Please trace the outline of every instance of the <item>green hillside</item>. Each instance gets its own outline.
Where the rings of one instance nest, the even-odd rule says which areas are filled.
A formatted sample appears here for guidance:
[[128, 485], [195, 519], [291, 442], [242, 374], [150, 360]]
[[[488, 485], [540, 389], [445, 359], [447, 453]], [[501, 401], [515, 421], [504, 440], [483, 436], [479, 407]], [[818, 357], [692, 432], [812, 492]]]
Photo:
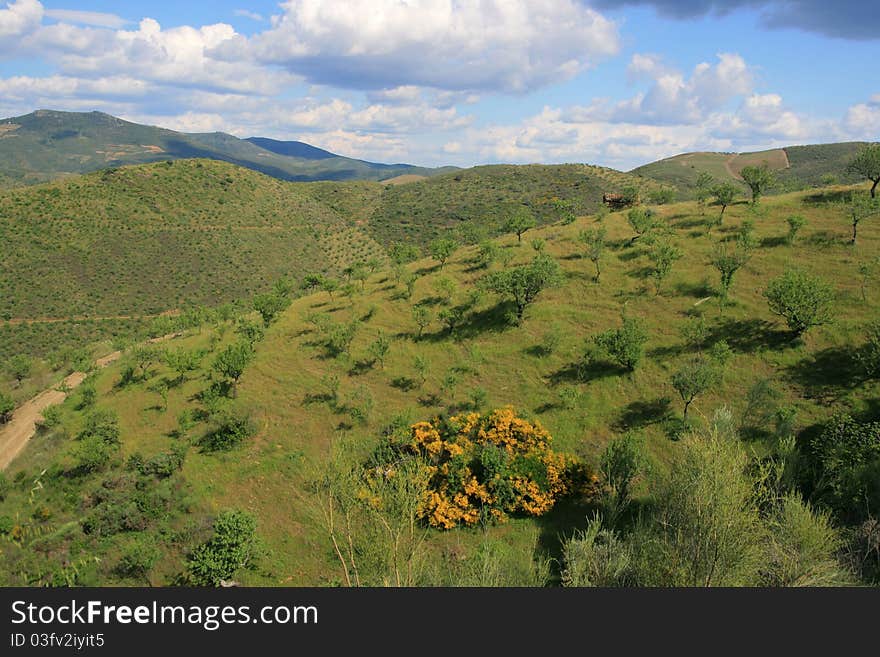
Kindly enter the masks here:
[[136, 124], [99, 112], [80, 113], [39, 110], [28, 115], [0, 120], [0, 187], [44, 182], [71, 175], [91, 172], [109, 167], [191, 158], [208, 158], [232, 163], [284, 180], [306, 181], [317, 180], [380, 180], [407, 173], [431, 175], [433, 170], [407, 165], [382, 165], [330, 154], [327, 158], [294, 157], [260, 147], [254, 143], [223, 133], [185, 134], [161, 128]]
[[681, 154], [638, 167], [630, 172], [641, 177], [677, 187], [683, 198], [692, 198], [700, 172], [707, 172], [718, 180], [738, 182], [746, 190], [738, 172], [745, 166], [766, 164], [777, 173], [778, 186], [770, 192], [780, 193], [824, 185], [833, 180], [838, 183], [849, 184], [859, 182], [859, 178], [846, 171], [846, 166], [864, 142], [841, 143], [799, 146], [748, 153], [724, 153], [702, 152]]
[[[416, 278], [411, 292], [386, 269], [375, 273], [349, 297], [323, 292], [299, 298], [269, 327], [234, 390], [211, 368], [220, 353], [242, 338], [235, 321], [219, 320], [166, 344], [174, 356], [140, 367], [133, 356], [93, 375], [94, 400], [76, 391], [5, 474], [9, 483], [0, 510], [12, 539], [2, 542], [2, 585], [182, 584], [212, 536], [212, 519], [226, 509], [253, 513], [261, 546], [247, 566], [234, 570], [234, 581], [247, 585], [345, 585], [341, 548], [329, 539], [321, 498], [340, 473], [331, 466], [340, 454], [364, 464], [387, 437], [409, 436], [411, 424], [439, 416], [513, 406], [518, 414], [547, 428], [555, 450], [580, 460], [586, 472], [598, 473], [599, 457], [610, 441], [634, 431], [643, 438], [651, 467], [635, 481], [633, 509], [613, 522], [621, 536], [637, 531], [636, 517], [658, 503], [650, 484], [697, 448], [681, 435], [683, 403], [671, 382], [679, 369], [727, 344], [723, 374], [690, 406], [691, 427], [732, 432], [725, 440], [751, 459], [751, 472], [771, 464], [787, 449], [805, 450], [834, 412], [847, 411], [862, 419], [876, 418], [880, 385], [854, 358], [865, 342], [865, 323], [877, 316], [880, 300], [859, 269], [880, 257], [880, 221], [864, 221], [856, 245], [849, 244], [849, 225], [834, 196], [810, 192], [771, 196], [755, 209], [741, 202], [728, 209], [722, 226], [713, 227], [717, 209], [681, 203], [656, 208], [660, 222], [637, 240], [623, 212], [546, 225], [529, 233], [521, 245], [509, 234], [496, 241], [508, 257], [483, 266], [474, 247], [460, 248], [443, 267], [428, 258], [409, 265]], [[598, 498], [585, 492], [557, 503], [550, 512], [445, 531], [431, 527], [406, 535], [406, 523], [393, 525], [399, 539], [423, 556], [407, 583], [533, 585], [559, 581], [564, 539], [585, 526], [600, 505]], [[351, 528], [364, 584], [395, 584], [392, 565], [368, 547], [389, 545], [379, 520], [391, 517], [382, 488], [402, 465], [395, 461], [388, 472], [371, 469], [336, 516], [343, 533], [349, 508], [361, 509], [368, 520]], [[833, 288], [833, 322], [813, 329], [798, 340], [769, 308], [763, 289], [795, 262]], [[479, 286], [480, 279], [534, 261], [532, 241], [565, 272], [560, 285], [541, 291], [518, 326], [510, 322], [511, 301]], [[595, 335], [621, 326], [621, 313], [642, 320], [647, 339], [643, 358], [631, 373], [589, 349]], [[726, 307], [719, 306], [719, 274], [709, 261], [720, 244], [731, 248], [747, 238], [751, 257], [735, 276]], [[601, 227], [607, 230], [600, 282], [579, 235]], [[681, 250], [661, 288], [655, 285], [657, 244]], [[101, 435], [114, 435], [112, 417], [117, 417], [119, 446], [104, 460], [84, 460]], [[736, 563], [719, 564], [721, 583], [752, 583]], [[807, 223], [791, 244], [786, 240], [791, 214], [803, 215]], [[429, 318], [420, 336], [413, 308], [422, 308]], [[175, 372], [181, 353], [191, 353], [192, 369]], [[856, 520], [835, 514], [833, 523], [844, 528]], [[288, 192], [286, 203], [311, 203]], [[742, 237], [746, 221], [755, 222], [750, 236]], [[233, 431], [231, 416], [248, 420]], [[240, 274], [263, 258], [253, 255]], [[233, 437], [243, 438], [237, 446], [222, 446]], [[226, 194], [246, 185], [237, 179]], [[197, 222], [194, 216], [165, 221]]]

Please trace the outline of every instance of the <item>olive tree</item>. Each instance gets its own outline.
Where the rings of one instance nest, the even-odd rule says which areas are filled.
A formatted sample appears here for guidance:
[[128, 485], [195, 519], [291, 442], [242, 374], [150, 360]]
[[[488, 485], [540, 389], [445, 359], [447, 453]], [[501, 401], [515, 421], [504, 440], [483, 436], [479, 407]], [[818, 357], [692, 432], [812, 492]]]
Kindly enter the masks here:
[[586, 255], [593, 263], [596, 269], [595, 282], [599, 282], [601, 273], [600, 262], [605, 251], [606, 243], [606, 229], [604, 228], [592, 229], [580, 232], [579, 239], [586, 247]]
[[663, 281], [667, 278], [675, 262], [682, 258], [683, 254], [681, 250], [675, 247], [671, 243], [664, 241], [658, 241], [653, 246], [649, 253], [649, 257], [653, 264], [654, 268], [650, 275], [655, 279], [656, 295], [660, 294]]
[[440, 263], [440, 269], [442, 270], [445, 264], [458, 247], [458, 244], [453, 240], [449, 238], [440, 238], [432, 242], [430, 246], [430, 252], [432, 257]]
[[771, 311], [785, 319], [788, 326], [796, 336], [801, 336], [811, 328], [832, 322], [832, 305], [835, 295], [833, 287], [822, 279], [799, 269], [789, 269], [782, 275], [770, 281], [764, 292]]
[[847, 214], [851, 224], [852, 228], [851, 244], [855, 244], [857, 237], [857, 229], [860, 222], [866, 219], [880, 214], [880, 203], [869, 197], [859, 194], [853, 194], [849, 202], [846, 207]]
[[768, 188], [775, 184], [776, 178], [773, 172], [766, 163], [759, 166], [746, 166], [740, 171], [740, 175], [744, 181], [750, 188], [752, 195], [752, 205], [757, 204], [761, 196], [766, 192]]
[[648, 338], [647, 331], [643, 320], [624, 316], [622, 322], [622, 326], [616, 329], [611, 329], [593, 337], [593, 341], [602, 354], [608, 357], [622, 367], [630, 371], [634, 371], [643, 357], [645, 344]]
[[522, 321], [525, 310], [537, 297], [544, 289], [560, 285], [564, 278], [564, 274], [558, 263], [550, 256], [540, 254], [530, 263], [490, 274], [482, 279], [481, 284], [482, 288], [500, 295], [512, 298], [516, 307], [516, 317], [517, 323]]
[[719, 184], [713, 188], [711, 194], [715, 199], [716, 203], [721, 206], [721, 211], [717, 221], [719, 225], [723, 222], [723, 216], [727, 207], [733, 203], [737, 196], [739, 191], [736, 185], [728, 182], [724, 182]]
[[746, 243], [739, 242], [732, 249], [723, 243], [716, 246], [711, 258], [711, 264], [720, 272], [721, 300], [722, 308], [728, 299], [734, 276], [751, 258], [751, 250]]
[[248, 341], [242, 341], [228, 346], [218, 354], [214, 361], [212, 366], [215, 371], [225, 378], [231, 381], [231, 389], [234, 395], [239, 380], [246, 368], [254, 358], [254, 352], [253, 347]]
[[536, 227], [537, 222], [531, 210], [525, 206], [517, 206], [510, 214], [504, 224], [504, 228], [505, 232], [511, 232], [516, 234], [518, 238], [518, 242], [521, 243], [523, 234], [527, 231]]
[[873, 183], [870, 192], [871, 198], [875, 198], [877, 185], [880, 184], [880, 143], [873, 143], [862, 147], [852, 161], [848, 163], [847, 170], [869, 180]]
[[655, 226], [655, 216], [652, 209], [636, 207], [629, 210], [627, 214], [627, 221], [636, 234], [629, 242], [633, 243]]

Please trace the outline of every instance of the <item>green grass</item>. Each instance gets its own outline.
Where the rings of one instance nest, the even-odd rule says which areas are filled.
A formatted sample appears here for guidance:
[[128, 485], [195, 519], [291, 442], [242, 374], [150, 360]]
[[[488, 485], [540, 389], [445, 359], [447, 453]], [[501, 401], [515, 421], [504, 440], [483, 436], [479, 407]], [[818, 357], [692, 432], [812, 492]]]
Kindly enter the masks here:
[[[350, 299], [321, 293], [297, 299], [270, 329], [240, 383], [235, 405], [250, 412], [257, 434], [228, 455], [191, 452], [182, 473], [187, 509], [148, 531], [169, 546], [151, 581], [162, 584], [181, 567], [186, 544], [214, 511], [232, 506], [254, 512], [268, 550], [258, 570], [241, 573], [241, 583], [276, 585], [331, 584], [339, 580], [332, 552], [308, 511], [306, 485], [313, 467], [324, 462], [333, 441], [348, 440], [366, 453], [396, 415], [406, 414], [413, 422], [465, 407], [470, 390], [484, 388], [489, 408], [510, 405], [548, 428], [557, 450], [576, 454], [592, 464], [610, 438], [632, 429], [643, 433], [656, 467], [662, 467], [679, 446], [664, 431], [664, 418], [680, 415], [682, 405], [670, 384], [671, 373], [689, 356], [677, 332], [684, 319], [702, 309], [714, 340], [725, 338], [735, 353], [720, 384], [692, 404], [692, 416], [701, 423], [726, 404], [737, 419], [744, 413], [746, 392], [759, 380], [770, 379], [781, 395], [776, 403], [795, 406], [798, 430], [808, 429], [842, 408], [865, 413], [880, 394], [880, 384], [860, 379], [850, 353], [861, 344], [863, 324], [879, 315], [880, 297], [870, 290], [867, 302], [862, 302], [858, 264], [880, 255], [880, 222], [865, 222], [856, 248], [847, 244], [848, 224], [836, 205], [811, 192], [766, 197], [756, 215], [742, 202], [727, 209], [724, 225], [707, 234], [707, 224], [717, 210], [684, 203], [657, 208], [685, 256], [676, 264], [662, 294], [656, 296], [645, 274], [649, 263], [642, 240], [634, 242], [623, 212], [604, 218], [610, 245], [599, 286], [593, 280], [593, 267], [577, 238], [579, 231], [597, 226], [593, 216], [581, 217], [572, 225], [549, 224], [534, 231], [568, 274], [564, 286], [543, 292], [518, 328], [504, 323], [506, 308], [490, 295], [483, 298], [456, 335], [447, 335], [437, 321], [417, 340], [410, 307], [421, 302], [438, 311], [435, 283], [442, 276], [455, 281], [459, 300], [485, 272], [474, 264], [475, 248], [459, 249], [441, 273], [430, 259], [413, 263], [412, 270], [420, 275], [410, 301], [384, 270], [369, 278], [365, 292]], [[146, 387], [169, 372], [156, 366], [150, 381], [119, 390], [120, 363], [96, 375], [100, 406], [115, 410], [121, 418], [123, 453], [155, 454], [170, 447], [178, 413], [195, 406], [194, 395], [208, 385], [209, 354], [198, 371], [169, 395], [168, 411], [157, 410], [158, 396]], [[834, 324], [809, 331], [804, 342], [793, 342], [782, 323], [768, 309], [761, 292], [768, 280], [795, 263], [833, 283], [837, 294]], [[128, 535], [97, 541], [78, 534], [74, 525], [82, 499], [72, 483], [64, 479], [35, 494], [54, 508], [42, 531], [56, 540], [59, 555], [98, 554], [104, 561], [85, 570], [82, 582], [119, 582], [110, 570]], [[622, 309], [644, 319], [650, 335], [643, 364], [631, 375], [600, 363], [579, 374], [576, 366], [591, 335], [619, 325]], [[39, 437], [6, 474], [27, 473], [0, 508], [0, 515], [29, 515], [29, 481], [67, 449], [83, 418], [74, 396], [64, 405], [63, 428]], [[555, 555], [559, 537], [584, 524], [588, 508], [564, 505], [543, 519], [513, 521], [490, 529], [490, 535], [530, 555], [537, 535], [541, 554]], [[730, 239], [746, 218], [755, 218], [759, 248], [734, 281], [729, 307], [721, 314], [715, 299], [719, 277], [708, 261], [715, 241]], [[328, 312], [335, 322], [363, 319], [349, 358], [326, 358], [308, 315]], [[340, 377], [342, 406], [370, 397], [374, 407], [363, 424], [317, 400], [323, 376], [334, 373]], [[429, 548], [437, 558], [471, 552], [483, 538], [479, 530], [429, 533]], [[393, 341], [384, 368], [364, 366], [367, 350], [381, 331]], [[517, 264], [533, 257], [532, 248], [509, 235], [498, 240]], [[803, 214], [809, 223], [793, 246], [784, 242], [787, 215]], [[168, 345], [211, 348], [208, 329]], [[431, 363], [427, 381], [420, 387], [412, 363], [417, 354]], [[574, 408], [565, 408], [559, 397], [563, 386], [575, 387], [582, 395]], [[460, 381], [454, 392], [442, 389], [443, 379], [454, 370]], [[551, 330], [561, 336], [550, 354], [541, 350]], [[4, 559], [22, 559], [14, 547], [4, 546]], [[759, 453], [766, 447], [759, 437], [747, 443]], [[233, 338], [228, 330], [214, 350]], [[20, 581], [11, 568], [6, 583]], [[97, 485], [93, 477], [81, 486]]]

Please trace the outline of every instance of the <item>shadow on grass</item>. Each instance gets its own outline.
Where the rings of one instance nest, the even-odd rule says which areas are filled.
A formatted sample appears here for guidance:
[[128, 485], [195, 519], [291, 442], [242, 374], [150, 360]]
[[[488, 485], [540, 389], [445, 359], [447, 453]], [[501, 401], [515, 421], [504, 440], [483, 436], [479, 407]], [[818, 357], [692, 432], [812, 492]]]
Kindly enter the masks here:
[[831, 402], [838, 396], [863, 384], [866, 379], [859, 366], [852, 349], [843, 347], [830, 347], [809, 356], [786, 368], [784, 375], [788, 380], [800, 385], [807, 389], [809, 396], [820, 401]]
[[662, 397], [652, 400], [635, 400], [622, 409], [618, 417], [611, 426], [616, 430], [623, 431], [639, 429], [663, 422], [669, 418], [672, 413], [671, 404], [671, 399], [667, 397]]
[[411, 391], [419, 387], [417, 381], [409, 377], [400, 376], [392, 380], [390, 384], [393, 388], [406, 392]]
[[824, 204], [850, 202], [853, 193], [852, 190], [823, 190], [823, 191], [808, 195], [803, 198], [804, 205], [820, 205]]
[[539, 533], [536, 549], [537, 557], [543, 559], [549, 558], [551, 566], [551, 585], [557, 585], [561, 583], [561, 573], [564, 566], [563, 553], [563, 545], [566, 540], [573, 536], [575, 532], [584, 530], [587, 526], [588, 522], [601, 508], [598, 504], [584, 498], [569, 498], [558, 501], [549, 512], [537, 518]]
[[711, 329], [708, 342], [712, 343], [724, 339], [733, 350], [748, 353], [763, 349], [782, 349], [794, 345], [791, 332], [777, 329], [775, 324], [766, 320], [756, 319], [739, 320], [725, 319]]
[[685, 219], [671, 224], [675, 227], [684, 229], [702, 227], [709, 225], [709, 220], [704, 217], [702, 218], [693, 218]]
[[628, 374], [627, 370], [615, 364], [600, 360], [595, 360], [587, 362], [579, 362], [571, 363], [547, 376], [551, 386], [555, 386], [565, 383], [589, 382], [606, 378]]
[[699, 299], [703, 299], [713, 295], [714, 291], [710, 284], [706, 281], [700, 282], [686, 282], [677, 282], [673, 287], [677, 295]]
[[841, 234], [825, 230], [817, 231], [804, 238], [803, 241], [813, 246], [827, 248], [848, 243], [848, 241]]
[[784, 236], [777, 236], [775, 237], [767, 237], [763, 238], [761, 242], [761, 246], [765, 248], [772, 248], [787, 245], [787, 238]]

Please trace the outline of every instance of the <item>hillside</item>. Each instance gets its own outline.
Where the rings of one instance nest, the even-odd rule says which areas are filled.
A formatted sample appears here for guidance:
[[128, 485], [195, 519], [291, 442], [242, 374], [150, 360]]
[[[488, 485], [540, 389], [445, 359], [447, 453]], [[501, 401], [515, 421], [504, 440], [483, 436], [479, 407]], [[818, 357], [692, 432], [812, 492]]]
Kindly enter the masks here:
[[[852, 355], [862, 344], [864, 323], [878, 313], [880, 298], [869, 289], [864, 301], [859, 266], [880, 256], [880, 221], [865, 222], [855, 247], [848, 243], [848, 224], [830, 194], [792, 193], [766, 199], [757, 211], [740, 202], [728, 209], [723, 225], [710, 230], [717, 210], [684, 202], [659, 208], [662, 235], [683, 252], [659, 294], [653, 288], [650, 238], [635, 240], [623, 212], [603, 218], [608, 240], [599, 284], [578, 234], [601, 226], [593, 215], [527, 232], [565, 271], [561, 286], [541, 292], [519, 327], [508, 323], [510, 303], [487, 291], [475, 298], [452, 333], [438, 320], [439, 313], [466, 302], [481, 277], [533, 259], [534, 249], [509, 234], [496, 241], [511, 262], [480, 266], [475, 247], [460, 248], [441, 270], [434, 260], [421, 260], [409, 266], [416, 278], [411, 297], [386, 269], [369, 277], [362, 291], [347, 298], [322, 292], [296, 299], [256, 345], [256, 357], [246, 369], [229, 404], [250, 418], [253, 434], [228, 452], [204, 447], [213, 430], [208, 409], [217, 380], [210, 363], [238, 338], [232, 323], [217, 322], [169, 343], [170, 350], [196, 353], [198, 366], [179, 377], [166, 365], [155, 361], [142, 377], [124, 381], [130, 358], [93, 375], [96, 402], [74, 394], [6, 474], [11, 484], [0, 514], [13, 520], [19, 539], [3, 543], [2, 584], [175, 584], [190, 553], [210, 535], [210, 519], [225, 508], [253, 512], [264, 548], [254, 566], [236, 572], [236, 581], [246, 585], [337, 585], [345, 582], [314, 497], [333, 474], [330, 455], [342, 450], [364, 460], [385, 436], [441, 414], [513, 406], [522, 416], [539, 421], [552, 437], [555, 450], [578, 456], [595, 472], [599, 454], [612, 439], [634, 430], [644, 437], [655, 475], [689, 446], [673, 433], [683, 406], [670, 381], [674, 372], [699, 352], [679, 332], [689, 318], [701, 315], [706, 325], [703, 349], [724, 339], [733, 351], [722, 379], [694, 401], [690, 418], [705, 427], [717, 409], [727, 407], [751, 455], [771, 454], [783, 437], [772, 421], [783, 411], [804, 443], [837, 410], [876, 418], [880, 383], [860, 376]], [[500, 564], [494, 583], [540, 584], [539, 563], [561, 556], [561, 539], [584, 526], [597, 508], [593, 499], [573, 499], [536, 518], [521, 517], [472, 529], [426, 530], [426, 565], [418, 584], [461, 584], [481, 564]], [[834, 287], [834, 321], [795, 341], [761, 295], [764, 287], [795, 261]], [[602, 359], [583, 360], [595, 334], [619, 326], [622, 310], [643, 320], [648, 334], [644, 360], [631, 374]], [[86, 473], [73, 466], [94, 407], [117, 414], [121, 452], [113, 463]], [[708, 262], [717, 243], [732, 243], [746, 220], [755, 221], [754, 254], [734, 279], [729, 306], [719, 310], [718, 273]], [[354, 340], [340, 353], [331, 353], [325, 342], [343, 326], [354, 326]], [[785, 242], [788, 215], [801, 213], [808, 222], [792, 245]], [[134, 570], [126, 566], [146, 543], [160, 550]], [[419, 338], [412, 308], [424, 307], [432, 318]], [[651, 500], [640, 483], [637, 508], [649, 510]], [[157, 393], [162, 382], [174, 382], [164, 397]], [[388, 344], [380, 362], [374, 343]], [[178, 471], [172, 456], [187, 451]]]
[[699, 174], [704, 171], [721, 181], [727, 180], [743, 184], [738, 174], [745, 166], [766, 164], [777, 173], [778, 184], [774, 191], [778, 193], [820, 186], [828, 183], [829, 177], [838, 183], [849, 184], [859, 182], [858, 176], [854, 176], [846, 171], [846, 166], [864, 142], [841, 143], [799, 146], [747, 153], [719, 153], [707, 152], [685, 153], [635, 168], [629, 173], [678, 188], [683, 198], [692, 198]]
[[[187, 134], [161, 128], [136, 124], [100, 112], [80, 113], [39, 110], [28, 115], [0, 120], [0, 187], [44, 182], [71, 175], [91, 172], [110, 167], [189, 158], [208, 158], [236, 164], [283, 180], [300, 181], [325, 180], [378, 180], [408, 173], [430, 175], [433, 170], [405, 165], [384, 165], [343, 157], [297, 142], [280, 142], [262, 139], [245, 140], [223, 133]], [[327, 154], [316, 159], [315, 153]]]
[[208, 160], [186, 160], [107, 170], [58, 182], [0, 192], [0, 239], [5, 247], [0, 254], [0, 319], [23, 319], [150, 315], [192, 304], [212, 305], [249, 298], [283, 276], [298, 278], [307, 271], [337, 272], [350, 262], [383, 256], [382, 248], [340, 214], [308, 195], [304, 188], [225, 163]]

